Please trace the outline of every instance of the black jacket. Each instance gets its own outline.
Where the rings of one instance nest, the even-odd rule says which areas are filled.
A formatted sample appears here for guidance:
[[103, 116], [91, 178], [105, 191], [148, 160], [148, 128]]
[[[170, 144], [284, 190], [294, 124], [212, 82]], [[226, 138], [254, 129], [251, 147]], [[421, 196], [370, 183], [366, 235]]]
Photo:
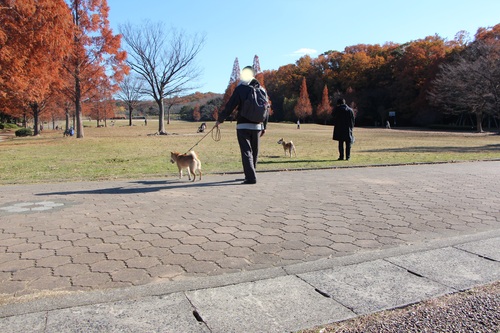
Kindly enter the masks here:
[[[260, 87], [260, 83], [254, 78], [248, 85], [244, 84], [239, 84], [235, 89], [224, 109], [218, 116], [218, 122], [222, 123], [230, 116], [235, 108], [237, 108], [237, 113], [236, 118], [237, 124], [244, 123], [254, 123], [245, 118], [240, 116], [240, 111], [244, 101], [248, 98], [249, 94], [254, 91], [249, 85], [253, 86], [256, 88]], [[263, 123], [263, 128], [266, 129], [268, 118]]]
[[339, 141], [354, 142], [353, 132], [354, 122], [355, 122], [353, 109], [344, 104], [337, 106], [334, 112], [333, 117], [334, 129], [333, 136], [333, 140]]

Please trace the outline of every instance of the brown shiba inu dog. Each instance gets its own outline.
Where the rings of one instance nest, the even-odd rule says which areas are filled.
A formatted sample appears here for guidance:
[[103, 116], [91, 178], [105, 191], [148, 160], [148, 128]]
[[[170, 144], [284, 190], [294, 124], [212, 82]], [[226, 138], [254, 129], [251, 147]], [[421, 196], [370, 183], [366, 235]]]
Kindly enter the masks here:
[[189, 181], [191, 179], [191, 175], [193, 175], [193, 183], [196, 178], [196, 169], [199, 173], [199, 179], [201, 180], [202, 173], [201, 172], [201, 162], [194, 151], [191, 151], [185, 154], [182, 154], [178, 152], [171, 152], [171, 163], [176, 163], [179, 171], [179, 179], [183, 178], [182, 177], [182, 170], [187, 168]]
[[285, 158], [287, 155], [287, 150], [289, 154], [291, 158], [292, 156], [292, 150], [296, 158], [296, 156], [297, 156], [295, 147], [292, 141], [286, 143], [282, 137], [277, 143], [282, 144], [285, 154]]

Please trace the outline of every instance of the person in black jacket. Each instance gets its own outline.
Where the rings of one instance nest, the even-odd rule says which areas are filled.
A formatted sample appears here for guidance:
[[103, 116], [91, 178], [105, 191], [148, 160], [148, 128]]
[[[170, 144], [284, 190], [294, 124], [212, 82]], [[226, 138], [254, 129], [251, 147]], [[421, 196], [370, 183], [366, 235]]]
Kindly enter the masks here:
[[240, 77], [241, 81], [234, 91], [222, 112], [218, 116], [217, 127], [229, 117], [235, 108], [237, 108], [237, 114], [236, 118], [237, 122], [237, 137], [241, 153], [243, 169], [246, 178], [242, 184], [256, 184], [257, 180], [256, 175], [256, 170], [260, 141], [260, 137], [265, 134], [267, 123], [267, 118], [264, 122], [258, 123], [252, 122], [240, 115], [240, 112], [244, 102], [253, 90], [251, 86], [260, 87], [260, 83], [254, 78], [255, 73], [251, 66], [246, 66], [241, 72]]
[[333, 139], [339, 142], [338, 147], [339, 152], [339, 156], [338, 160], [344, 160], [344, 142], [346, 147], [345, 152], [345, 156], [346, 160], [350, 159], [351, 146], [354, 141], [353, 130], [355, 120], [354, 119], [354, 113], [352, 109], [348, 106], [346, 104], [344, 99], [337, 99], [337, 106], [333, 115], [333, 122], [334, 126]]

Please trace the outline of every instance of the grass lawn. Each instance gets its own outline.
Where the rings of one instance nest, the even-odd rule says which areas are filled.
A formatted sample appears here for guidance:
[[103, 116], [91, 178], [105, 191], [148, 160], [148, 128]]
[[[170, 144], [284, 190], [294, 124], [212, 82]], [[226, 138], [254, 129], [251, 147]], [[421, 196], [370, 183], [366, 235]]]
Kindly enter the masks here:
[[[185, 152], [205, 135], [195, 132], [200, 123], [193, 123], [176, 121], [167, 126], [167, 131], [172, 135], [160, 136], [151, 136], [157, 129], [157, 122], [151, 119], [146, 127], [141, 120], [136, 120], [136, 126], [129, 127], [127, 121], [116, 121], [114, 126], [95, 128], [95, 122], [85, 124], [85, 138], [63, 137], [62, 131], [45, 130], [39, 137], [12, 138], [13, 131], [0, 131], [0, 159], [0, 184], [15, 184], [68, 181], [117, 179], [139, 179], [177, 176], [177, 167], [169, 162], [170, 151]], [[356, 142], [353, 146], [350, 161], [337, 161], [337, 142], [331, 141], [333, 127], [302, 123], [299, 131], [294, 123], [270, 123], [266, 134], [262, 139], [258, 170], [274, 170], [339, 167], [396, 164], [500, 159], [500, 135], [493, 133], [438, 132], [433, 131], [368, 128], [355, 128]], [[235, 123], [226, 122], [221, 127], [222, 140], [218, 142], [212, 141], [210, 134], [194, 148], [201, 160], [204, 174], [213, 173], [241, 172], [240, 155], [235, 133]], [[282, 147], [276, 143], [282, 136], [286, 141], [293, 140], [299, 156], [285, 159]], [[212, 128], [213, 123], [207, 123], [208, 130]]]

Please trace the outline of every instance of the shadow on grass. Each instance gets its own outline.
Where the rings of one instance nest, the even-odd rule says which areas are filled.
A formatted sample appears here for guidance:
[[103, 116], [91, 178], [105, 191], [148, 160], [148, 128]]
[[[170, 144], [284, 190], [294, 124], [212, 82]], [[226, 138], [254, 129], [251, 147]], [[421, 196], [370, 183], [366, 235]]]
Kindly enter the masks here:
[[180, 180], [152, 181], [142, 181], [130, 182], [133, 183], [143, 185], [142, 187], [118, 187], [95, 189], [91, 190], [71, 191], [41, 193], [35, 194], [39, 196], [62, 195], [79, 195], [77, 194], [85, 195], [90, 194], [113, 195], [141, 194], [150, 193], [166, 190], [210, 187], [239, 185], [244, 179], [236, 179], [217, 182], [188, 182]]
[[363, 150], [360, 152], [377, 153], [391, 152], [400, 153], [441, 153], [445, 152], [462, 153], [471, 153], [489, 151], [500, 151], [500, 144], [491, 144], [480, 147], [417, 147], [393, 148], [386, 148], [367, 150]]

